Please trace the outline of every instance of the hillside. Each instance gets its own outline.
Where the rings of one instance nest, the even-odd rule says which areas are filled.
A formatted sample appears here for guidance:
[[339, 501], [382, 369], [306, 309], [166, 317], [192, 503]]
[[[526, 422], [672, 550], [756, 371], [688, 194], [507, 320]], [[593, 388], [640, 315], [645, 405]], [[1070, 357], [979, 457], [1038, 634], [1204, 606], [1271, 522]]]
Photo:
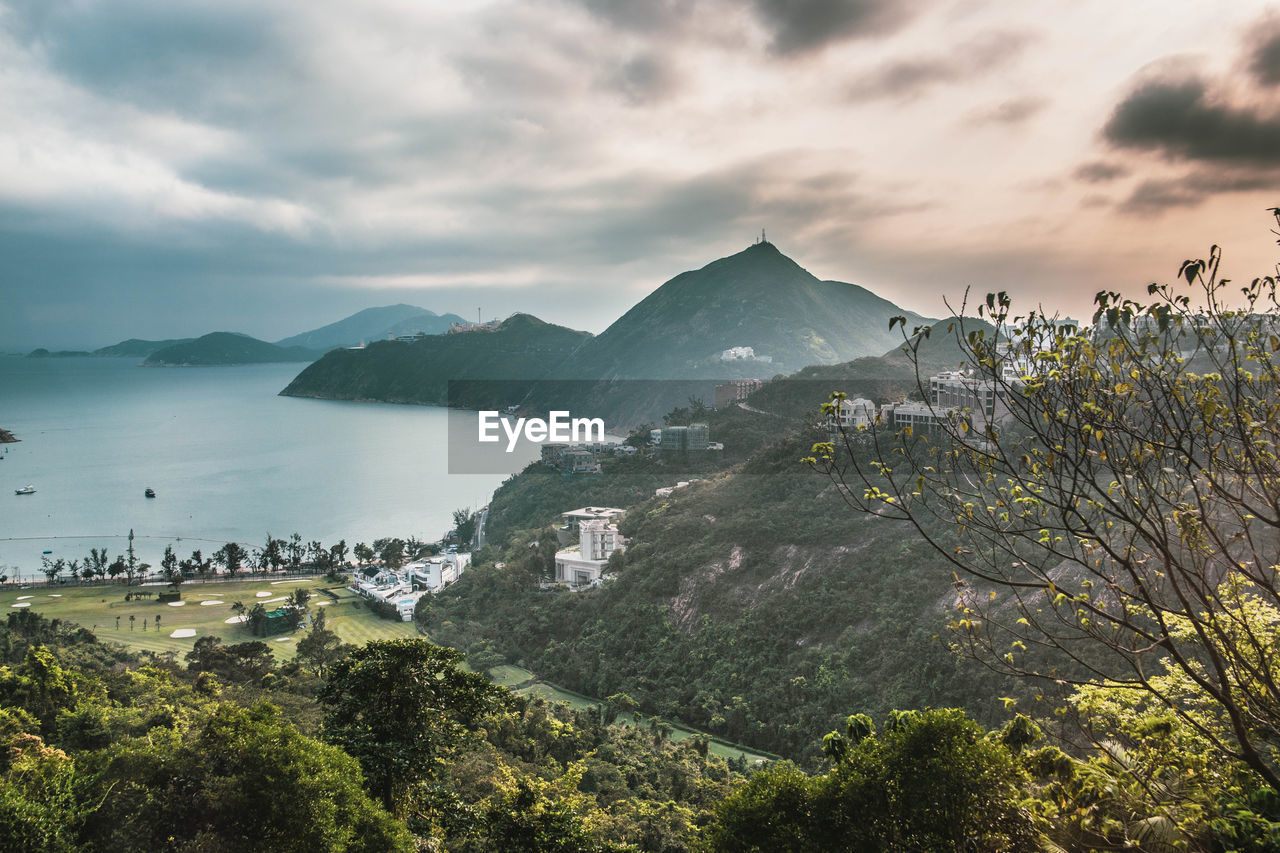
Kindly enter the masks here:
[[514, 314], [494, 331], [432, 336], [416, 342], [380, 341], [360, 350], [336, 349], [305, 369], [280, 393], [285, 396], [447, 405], [449, 380], [498, 380], [487, 389], [493, 398], [482, 402], [498, 405], [505, 399], [520, 399], [531, 381], [544, 378], [549, 370], [590, 338], [590, 334], [553, 325], [526, 314]]
[[431, 335], [446, 333], [452, 322], [460, 322], [464, 319], [455, 314], [439, 315], [426, 309], [406, 304], [368, 308], [336, 322], [277, 341], [275, 345], [286, 348], [295, 346], [322, 352], [339, 347], [353, 346], [397, 335], [419, 333]]
[[226, 332], [214, 332], [192, 341], [163, 348], [151, 354], [142, 364], [149, 366], [202, 366], [242, 364], [312, 361], [317, 357], [317, 353], [297, 347], [284, 348], [241, 334]]
[[[460, 649], [485, 648], [574, 690], [604, 697], [625, 691], [648, 713], [658, 713], [729, 738], [809, 763], [820, 758], [812, 731], [830, 731], [852, 712], [880, 717], [893, 708], [956, 705], [991, 723], [1003, 715], [999, 696], [1026, 696], [1027, 690], [951, 654], [944, 639], [955, 598], [950, 571], [926, 543], [903, 524], [849, 511], [831, 484], [796, 461], [826, 433], [789, 427], [748, 461], [718, 473], [680, 470], [656, 461], [625, 460], [597, 480], [566, 481], [536, 464], [498, 489], [489, 507], [495, 533], [511, 536], [509, 545], [435, 598], [421, 621], [434, 638]], [[512, 535], [520, 521], [536, 527], [558, 519], [558, 513], [582, 505], [630, 506], [622, 531], [631, 540], [626, 553], [611, 564], [616, 578], [598, 589], [580, 593], [540, 591], [521, 566], [530, 539], [542, 540], [546, 532]], [[654, 497], [652, 487], [692, 478], [700, 479], [666, 497]]]
[[[570, 359], [559, 371], [565, 377], [588, 379], [645, 379], [767, 377], [813, 364], [829, 364], [882, 353], [902, 339], [887, 327], [890, 316], [905, 315], [913, 326], [923, 319], [854, 284], [819, 280], [767, 241], [669, 280], [632, 308]], [[721, 353], [733, 347], [751, 347], [758, 359], [722, 361]]]
[[95, 350], [92, 355], [110, 357], [146, 357], [162, 349], [192, 342], [192, 338], [158, 340], [130, 339]]

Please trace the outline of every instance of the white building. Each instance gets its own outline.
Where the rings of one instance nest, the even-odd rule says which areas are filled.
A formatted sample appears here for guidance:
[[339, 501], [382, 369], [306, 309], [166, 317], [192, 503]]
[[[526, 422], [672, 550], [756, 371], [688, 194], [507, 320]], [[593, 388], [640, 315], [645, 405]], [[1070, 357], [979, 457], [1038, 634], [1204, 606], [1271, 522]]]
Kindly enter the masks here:
[[555, 581], [576, 589], [597, 585], [612, 553], [623, 550], [625, 543], [619, 533], [616, 525], [605, 519], [600, 518], [579, 522], [580, 544], [558, 551], [555, 557]]
[[868, 428], [873, 427], [876, 419], [876, 406], [871, 400], [860, 398], [845, 399], [839, 400], [837, 409], [832, 415], [831, 421], [833, 427], [837, 426], [845, 430]]
[[583, 522], [599, 519], [607, 521], [616, 521], [625, 515], [626, 510], [618, 508], [588, 506], [562, 513], [568, 527], [572, 530], [578, 530]]
[[724, 350], [720, 356], [720, 360], [724, 361], [754, 359], [756, 358], [753, 347], [745, 346], [737, 346]]

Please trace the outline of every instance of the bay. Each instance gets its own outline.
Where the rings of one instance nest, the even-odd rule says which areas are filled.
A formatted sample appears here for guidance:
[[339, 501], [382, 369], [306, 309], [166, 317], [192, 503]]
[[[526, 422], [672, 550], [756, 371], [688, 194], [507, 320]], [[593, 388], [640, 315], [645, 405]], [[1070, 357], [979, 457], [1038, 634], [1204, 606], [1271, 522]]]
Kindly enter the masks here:
[[[71, 560], [99, 546], [121, 554], [130, 528], [140, 557], [154, 565], [168, 543], [183, 557], [198, 547], [207, 555], [229, 540], [256, 547], [270, 534], [281, 539], [295, 532], [328, 545], [344, 538], [349, 546], [389, 535], [435, 541], [451, 527], [454, 508], [483, 506], [507, 474], [449, 474], [447, 439], [449, 428], [474, 430], [474, 413], [427, 407], [285, 398], [276, 395], [303, 366], [294, 364], [183, 368], [143, 368], [130, 359], [0, 357], [0, 424], [23, 440], [0, 449], [0, 573], [37, 574], [43, 549]], [[524, 444], [516, 450], [519, 465], [537, 457], [537, 445]], [[37, 493], [18, 497], [13, 491], [30, 482]], [[157, 492], [155, 500], [143, 497], [148, 486]]]

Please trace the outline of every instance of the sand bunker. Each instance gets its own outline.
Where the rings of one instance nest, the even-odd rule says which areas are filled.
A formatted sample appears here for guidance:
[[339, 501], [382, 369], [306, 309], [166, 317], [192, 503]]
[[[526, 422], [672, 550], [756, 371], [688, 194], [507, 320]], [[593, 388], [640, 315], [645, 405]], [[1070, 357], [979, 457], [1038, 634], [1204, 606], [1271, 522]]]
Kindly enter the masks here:
[[234, 624], [243, 623], [248, 621], [248, 616], [245, 614], [240, 614], [224, 620], [225, 624]]
[[216, 600], [212, 600], [208, 601], [201, 601], [200, 604], [201, 606], [220, 605], [224, 603], [224, 602]]
[[32, 595], [23, 595], [17, 597], [17, 600], [21, 601], [22, 600], [29, 599], [33, 597]]
[[306, 578], [302, 578], [300, 579], [280, 580], [271, 582], [270, 581], [271, 585], [275, 585], [293, 583], [301, 583], [306, 582], [310, 579]]
[[174, 602], [167, 602], [168, 606], [173, 607], [178, 607], [185, 606], [186, 602], [184, 601], [178, 601]]
[[16, 608], [22, 608], [30, 606], [30, 602], [19, 602], [10, 606]]
[[170, 635], [171, 638], [188, 638], [196, 636], [196, 630], [189, 628], [183, 628], [173, 631]]
[[316, 606], [327, 606], [333, 604], [334, 602], [327, 600], [316, 602]]
[[270, 596], [272, 593], [268, 591], [262, 591], [255, 593], [256, 597], [262, 598]]
[[292, 596], [281, 596], [273, 598], [261, 603], [272, 603], [289, 600]]
[[280, 637], [275, 639], [275, 641], [280, 642], [287, 642], [292, 640], [292, 638], [290, 637]]
[[64, 597], [60, 594], [49, 594], [48, 597]]

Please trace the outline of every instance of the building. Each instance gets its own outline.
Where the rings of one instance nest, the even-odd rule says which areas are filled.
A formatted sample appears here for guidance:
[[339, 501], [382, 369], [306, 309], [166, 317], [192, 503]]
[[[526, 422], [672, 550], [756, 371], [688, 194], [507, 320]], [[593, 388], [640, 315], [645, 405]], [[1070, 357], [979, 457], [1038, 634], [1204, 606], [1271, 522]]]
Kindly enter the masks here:
[[549, 467], [559, 467], [562, 454], [570, 449], [570, 445], [559, 443], [545, 443], [540, 446], [540, 454], [541, 462]]
[[875, 405], [871, 400], [860, 398], [838, 400], [838, 407], [831, 416], [830, 421], [833, 428], [837, 427], [847, 430], [870, 428], [875, 425], [877, 413]]
[[604, 517], [581, 521], [579, 525], [579, 544], [558, 551], [555, 556], [555, 581], [568, 586], [572, 589], [581, 589], [600, 584], [604, 570], [612, 553], [624, 550], [625, 542], [618, 532], [617, 526]]
[[720, 356], [720, 360], [725, 361], [755, 359], [754, 347], [744, 346], [732, 347], [723, 351]]
[[601, 465], [592, 451], [583, 449], [564, 450], [560, 455], [559, 469], [566, 476], [589, 474], [599, 474], [601, 470]]
[[625, 515], [626, 510], [617, 508], [588, 506], [560, 514], [566, 520], [566, 526], [575, 533], [583, 522], [599, 519], [611, 522], [615, 522]]
[[686, 426], [671, 426], [663, 428], [661, 432], [661, 441], [659, 447], [662, 452], [701, 452], [707, 450], [709, 442], [709, 429], [706, 423], [697, 423]]
[[714, 393], [714, 407], [718, 409], [728, 406], [739, 400], [743, 400], [765, 383], [759, 379], [739, 379], [715, 386]]

